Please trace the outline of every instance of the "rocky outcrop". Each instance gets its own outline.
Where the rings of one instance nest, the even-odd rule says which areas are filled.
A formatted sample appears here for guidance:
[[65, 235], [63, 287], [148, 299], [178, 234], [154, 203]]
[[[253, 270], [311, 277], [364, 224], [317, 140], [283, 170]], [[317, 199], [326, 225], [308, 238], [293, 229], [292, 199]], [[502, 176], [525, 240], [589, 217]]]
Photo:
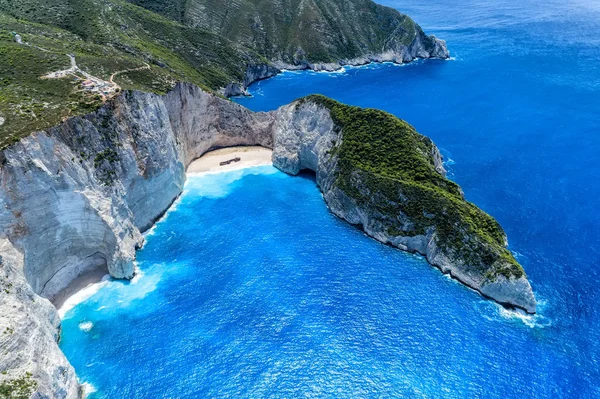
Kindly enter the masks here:
[[270, 64], [264, 63], [266, 64], [253, 64], [247, 65], [243, 81], [241, 82], [234, 82], [230, 83], [225, 87], [220, 90], [221, 94], [228, 97], [248, 95], [247, 89], [252, 83], [272, 77], [281, 72], [281, 70]]
[[[504, 305], [520, 308], [530, 313], [536, 313], [536, 300], [525, 274], [505, 276], [497, 271], [513, 265], [503, 259], [504, 253], [494, 258], [496, 249], [485, 243], [474, 233], [469, 233], [467, 237], [472, 245], [485, 254], [484, 258], [466, 256], [440, 239], [441, 231], [434, 221], [434, 215], [426, 215], [425, 219], [431, 218], [432, 222], [420, 233], [416, 227], [417, 222], [410, 217], [405, 209], [415, 202], [411, 191], [390, 180], [391, 194], [382, 193], [373, 182], [372, 173], [353, 166], [349, 172], [349, 181], [344, 185], [340, 183], [340, 149], [344, 142], [344, 129], [335, 123], [330, 114], [330, 110], [318, 101], [305, 100], [282, 107], [277, 111], [274, 133], [274, 146], [273, 161], [275, 166], [287, 173], [295, 175], [305, 168], [316, 172], [316, 180], [331, 211], [339, 217], [354, 225], [360, 226], [367, 234], [379, 241], [407, 251], [420, 253], [426, 257], [428, 262], [468, 286]], [[440, 153], [433, 144], [427, 157], [436, 173], [445, 176]], [[505, 247], [506, 238], [500, 229]], [[462, 191], [458, 191], [457, 197], [462, 198]]]
[[[94, 113], [70, 119], [57, 127], [30, 135], [0, 153], [0, 256], [0, 287], [3, 291], [0, 306], [0, 329], [11, 333], [0, 337], [0, 383], [21, 378], [33, 378], [39, 397], [76, 398], [82, 394], [73, 370], [58, 348], [59, 319], [49, 300], [83, 273], [102, 266], [117, 278], [132, 278], [135, 272], [135, 252], [143, 243], [142, 232], [161, 216], [182, 191], [186, 165], [212, 148], [241, 145], [258, 145], [273, 149], [273, 164], [288, 174], [296, 174], [305, 168], [315, 171], [319, 188], [332, 212], [359, 227], [376, 239], [402, 249], [423, 254], [433, 264], [469, 286], [502, 303], [535, 312], [535, 300], [526, 277], [516, 278], [498, 266], [467, 261], [438, 239], [441, 233], [435, 224], [416, 231], [417, 219], [402, 211], [402, 202], [410, 199], [411, 192], [395, 184], [387, 191], [373, 184], [373, 172], [367, 169], [348, 169], [348, 160], [340, 157], [350, 132], [333, 117], [331, 107], [312, 98], [299, 101], [269, 113], [254, 113], [232, 102], [207, 93], [190, 84], [178, 84], [173, 91], [163, 96], [139, 92], [126, 92]], [[431, 141], [410, 131], [410, 143], [405, 145], [406, 155], [428, 165], [424, 173], [433, 173], [435, 184], [451, 188], [455, 201], [464, 201], [458, 187], [445, 179], [441, 156]], [[384, 123], [403, 123], [395, 117], [372, 114], [374, 128]], [[437, 215], [425, 213], [419, 216], [427, 221]], [[349, 178], [344, 184], [340, 184], [341, 173]], [[480, 244], [475, 236], [472, 245]]]
[[449, 53], [445, 41], [437, 38], [432, 35], [427, 37], [422, 31], [414, 36], [415, 37], [411, 43], [407, 45], [393, 41], [389, 43], [383, 51], [377, 52], [370, 52], [360, 56], [351, 58], [341, 58], [334, 62], [310, 62], [306, 57], [302, 55], [292, 63], [278, 60], [273, 61], [273, 65], [282, 70], [304, 70], [327, 71], [334, 71], [346, 66], [359, 66], [373, 63], [392, 62], [398, 64], [408, 63], [418, 59], [427, 59], [431, 58], [444, 59], [449, 59]]
[[39, 391], [49, 398], [77, 398], [82, 394], [73, 369], [56, 343], [60, 326], [60, 320], [54, 306], [47, 300], [35, 294], [21, 272], [23, 265], [23, 255], [5, 238], [0, 240], [0, 251], [2, 255], [0, 267], [0, 288], [1, 292], [0, 313], [0, 376], [0, 386], [19, 381], [29, 382], [26, 386], [16, 391], [23, 394], [34, 393], [36, 383]]
[[446, 42], [433, 36], [426, 36], [421, 30], [408, 46], [394, 41], [389, 42], [385, 50], [377, 53], [369, 53], [349, 59], [341, 58], [334, 62], [310, 62], [303, 54], [292, 63], [276, 59], [270, 64], [250, 64], [247, 68], [242, 82], [231, 82], [219, 91], [222, 95], [229, 97], [249, 95], [247, 89], [252, 83], [272, 77], [284, 70], [336, 71], [345, 66], [359, 66], [371, 63], [393, 62], [399, 64], [408, 63], [418, 59], [438, 58], [443, 59], [449, 58], [449, 53], [446, 46]]

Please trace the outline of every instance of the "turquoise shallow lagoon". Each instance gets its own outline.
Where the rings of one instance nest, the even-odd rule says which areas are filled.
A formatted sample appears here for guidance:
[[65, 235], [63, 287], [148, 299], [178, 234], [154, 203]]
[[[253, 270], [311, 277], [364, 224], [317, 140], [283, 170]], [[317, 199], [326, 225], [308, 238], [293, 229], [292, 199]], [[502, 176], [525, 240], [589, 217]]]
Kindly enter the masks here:
[[383, 65], [347, 69], [337, 73], [286, 73], [251, 86], [253, 97], [235, 100], [254, 110], [270, 110], [306, 94], [319, 92], [352, 104], [382, 108], [406, 120], [437, 143], [447, 157], [450, 176], [462, 186], [468, 198], [498, 219], [507, 231], [511, 249], [526, 269], [539, 302], [539, 315], [527, 318], [507, 311], [442, 275], [420, 258], [376, 243], [329, 213], [311, 176], [289, 177], [268, 167], [191, 178], [179, 203], [153, 231], [139, 255], [141, 276], [131, 283], [105, 282], [97, 293], [65, 315], [61, 346], [82, 380], [96, 387], [95, 398], [391, 398], [600, 398], [600, 167], [600, 5], [586, 0], [509, 0], [503, 1], [439, 0], [427, 2], [409, 0], [386, 2], [413, 16], [427, 30], [448, 41], [453, 61], [424, 61], [405, 66]]
[[[544, 338], [549, 321], [540, 316], [521, 319], [431, 268], [423, 258], [383, 246], [329, 213], [312, 176], [289, 177], [269, 165], [219, 174], [191, 177], [177, 206], [147, 235], [147, 244], [139, 254], [141, 274], [132, 283], [104, 282], [98, 292], [64, 316], [62, 347], [82, 379], [98, 389], [93, 397], [187, 398], [234, 397], [410, 397], [471, 396], [518, 397], [533, 393], [550, 394], [561, 382], [556, 377], [566, 365]], [[536, 361], [537, 368], [521, 369], [525, 361]]]

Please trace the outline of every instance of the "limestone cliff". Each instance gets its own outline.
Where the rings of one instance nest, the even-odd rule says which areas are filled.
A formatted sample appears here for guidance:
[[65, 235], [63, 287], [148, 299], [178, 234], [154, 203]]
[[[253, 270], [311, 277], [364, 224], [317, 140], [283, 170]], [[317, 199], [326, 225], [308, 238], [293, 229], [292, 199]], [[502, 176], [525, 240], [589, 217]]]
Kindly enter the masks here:
[[[181, 84], [164, 97], [140, 92], [127, 92], [96, 112], [72, 119], [52, 129], [34, 133], [1, 152], [0, 239], [4, 244], [0, 271], [12, 288], [2, 294], [0, 326], [15, 332], [1, 337], [0, 367], [0, 382], [21, 377], [26, 372], [33, 374], [39, 394], [59, 398], [75, 398], [79, 392], [72, 368], [61, 353], [56, 343], [59, 321], [56, 311], [46, 298], [51, 298], [85, 272], [102, 266], [115, 278], [131, 278], [134, 274], [135, 251], [143, 244], [142, 234], [170, 205], [182, 191], [187, 163], [212, 147], [235, 145], [272, 145], [269, 115], [251, 112], [240, 106], [202, 91], [197, 86]], [[19, 261], [9, 263], [6, 254]]]
[[[60, 326], [60, 319], [54, 307], [48, 300], [36, 295], [22, 274], [23, 255], [4, 237], [0, 242], [0, 251], [2, 255], [0, 271], [0, 372], [0, 387], [16, 387], [13, 391], [25, 395], [37, 391], [51, 398], [75, 398], [80, 396], [81, 392], [73, 369], [56, 343]], [[0, 389], [3, 394], [6, 390]]]
[[315, 171], [317, 182], [331, 211], [336, 215], [354, 225], [360, 226], [367, 234], [380, 241], [407, 251], [421, 253], [433, 265], [470, 287], [502, 304], [519, 308], [531, 313], [536, 312], [536, 301], [525, 273], [506, 248], [506, 235], [495, 220], [465, 200], [461, 188], [446, 179], [440, 153], [431, 141], [415, 132], [412, 127], [393, 116], [377, 110], [368, 110], [343, 105], [321, 96], [312, 96], [277, 110], [274, 128], [274, 165], [287, 173], [295, 174], [304, 169]]
[[81, 393], [73, 370], [57, 346], [59, 319], [49, 300], [80, 275], [98, 267], [104, 268], [115, 278], [131, 278], [134, 274], [135, 251], [143, 244], [142, 232], [153, 224], [182, 191], [187, 164], [211, 148], [238, 145], [259, 145], [274, 149], [273, 164], [291, 175], [303, 169], [313, 169], [330, 210], [380, 241], [425, 255], [430, 263], [498, 302], [535, 312], [535, 299], [523, 271], [504, 247], [506, 238], [496, 221], [463, 199], [459, 186], [445, 179], [440, 155], [432, 141], [418, 134], [408, 125], [389, 114], [342, 105], [321, 97], [310, 97], [268, 113], [254, 113], [237, 104], [205, 92], [190, 84], [178, 84], [173, 91], [163, 96], [139, 92], [126, 92], [92, 114], [73, 118], [51, 129], [34, 133], [0, 152], [0, 233], [1, 277], [0, 328], [8, 333], [0, 337], [0, 384], [31, 379], [40, 397], [77, 398]]

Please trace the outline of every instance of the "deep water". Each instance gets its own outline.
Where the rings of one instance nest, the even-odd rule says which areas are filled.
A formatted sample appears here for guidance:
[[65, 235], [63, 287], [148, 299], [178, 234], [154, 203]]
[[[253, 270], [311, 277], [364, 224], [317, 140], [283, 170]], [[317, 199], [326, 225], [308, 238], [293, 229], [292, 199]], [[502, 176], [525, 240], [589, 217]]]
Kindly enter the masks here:
[[329, 214], [311, 176], [289, 177], [268, 167], [191, 178], [177, 206], [153, 231], [139, 255], [141, 274], [133, 283], [105, 282], [96, 294], [66, 314], [61, 345], [82, 380], [93, 385], [99, 398], [284, 398], [307, 397], [358, 398], [402, 397], [417, 398], [600, 398], [600, 104], [600, 3], [589, 1], [541, 1], [407, 0], [388, 3], [415, 18], [427, 31], [447, 40], [453, 61], [421, 61], [406, 66], [380, 65], [348, 69], [338, 73], [289, 72], [251, 86], [253, 97], [236, 100], [254, 110], [270, 110], [306, 94], [318, 92], [351, 104], [382, 108], [406, 120], [441, 146], [452, 178], [462, 186], [468, 198], [498, 219], [508, 234], [510, 246], [528, 274], [539, 302], [539, 315], [526, 317], [507, 311], [448, 278], [421, 259], [377, 243]]

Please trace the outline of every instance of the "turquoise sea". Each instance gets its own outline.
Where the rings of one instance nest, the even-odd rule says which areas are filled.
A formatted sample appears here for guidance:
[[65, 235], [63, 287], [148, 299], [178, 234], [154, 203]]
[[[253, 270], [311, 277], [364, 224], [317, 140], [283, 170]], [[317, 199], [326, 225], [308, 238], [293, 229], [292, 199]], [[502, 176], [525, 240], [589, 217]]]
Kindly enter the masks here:
[[335, 73], [289, 72], [251, 86], [252, 97], [235, 100], [254, 110], [270, 110], [306, 94], [321, 93], [351, 104], [382, 108], [408, 121], [442, 148], [451, 177], [463, 187], [466, 197], [497, 218], [508, 233], [510, 247], [527, 271], [539, 303], [539, 314], [533, 317], [507, 311], [441, 274], [421, 258], [381, 245], [329, 214], [311, 175], [291, 177], [266, 166], [189, 178], [183, 197], [147, 237], [147, 244], [138, 254], [142, 274], [130, 283], [109, 281], [64, 316], [61, 346], [82, 380], [95, 388], [94, 398], [600, 398], [600, 45], [600, 2], [581, 0], [386, 1], [416, 19], [426, 31], [447, 40], [453, 59], [448, 61], [427, 60], [403, 66], [387, 64], [350, 68]]

